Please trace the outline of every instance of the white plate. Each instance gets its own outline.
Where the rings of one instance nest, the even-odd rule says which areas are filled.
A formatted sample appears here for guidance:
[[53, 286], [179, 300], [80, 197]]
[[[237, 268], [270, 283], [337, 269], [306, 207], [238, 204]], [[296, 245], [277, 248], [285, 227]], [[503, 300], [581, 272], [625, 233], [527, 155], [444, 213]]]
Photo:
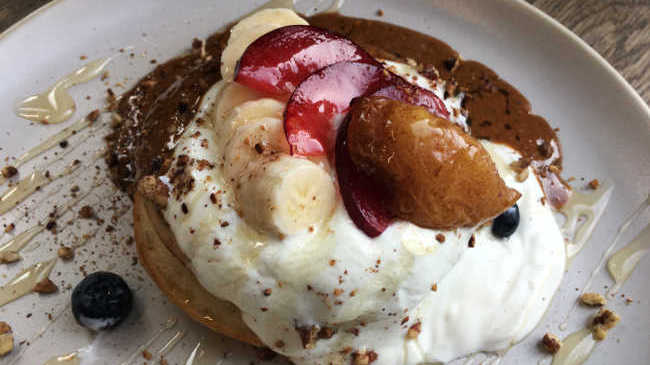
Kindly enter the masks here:
[[[384, 21], [405, 25], [447, 41], [466, 58], [484, 62], [530, 98], [534, 112], [547, 118], [554, 127], [559, 127], [565, 153], [565, 175], [614, 181], [615, 189], [610, 204], [586, 249], [575, 258], [544, 320], [530, 336], [507, 353], [503, 363], [533, 363], [549, 357], [538, 350], [536, 343], [547, 330], [563, 336], [582, 325], [591, 312], [580, 307], [570, 319], [567, 332], [557, 328], [576, 298], [576, 289], [582, 287], [625, 217], [645, 198], [650, 186], [650, 109], [612, 67], [568, 30], [523, 1], [437, 0], [386, 1], [354, 0], [344, 5], [343, 14], [375, 19], [375, 10], [384, 9]], [[16, 156], [64, 126], [32, 125], [14, 115], [14, 106], [21, 98], [49, 87], [54, 81], [84, 63], [79, 56], [85, 55], [92, 59], [118, 54], [110, 66], [111, 85], [121, 80], [127, 87], [152, 68], [149, 59], [166, 60], [188, 47], [192, 38], [206, 36], [264, 1], [176, 1], [134, 0], [104, 1], [65, 0], [44, 7], [2, 35], [0, 42], [0, 125], [0, 157]], [[156, 333], [170, 316], [178, 318], [178, 324], [162, 333], [149, 348], [155, 357], [157, 350], [179, 330], [186, 334], [168, 356], [171, 363], [183, 361], [199, 339], [211, 339], [215, 351], [233, 353], [223, 364], [246, 364], [255, 357], [249, 347], [219, 338], [189, 322], [184, 315], [168, 303], [137, 265], [132, 266], [133, 247], [123, 244], [131, 229], [128, 215], [119, 220], [117, 233], [100, 233], [78, 255], [75, 263], [57, 263], [52, 279], [75, 284], [79, 279], [79, 265], [86, 265], [88, 270], [109, 269], [122, 273], [136, 292], [136, 311], [122, 327], [96, 338], [76, 325], [69, 312], [69, 291], [48, 297], [30, 295], [0, 309], [0, 318], [11, 323], [18, 341], [30, 341], [17, 347], [2, 363], [39, 364], [51, 356], [72, 351], [92, 343], [97, 364], [121, 363], [134, 354], [137, 363], [144, 362], [139, 347]], [[650, 289], [646, 283], [650, 273], [647, 257], [621, 291], [636, 300], [628, 306], [621, 297], [611, 301], [611, 306], [624, 318], [606, 341], [597, 347], [588, 364], [643, 364], [650, 356], [648, 337], [650, 330]], [[71, 234], [89, 229], [73, 226], [55, 237], [43, 232], [28, 248], [21, 263], [0, 267], [2, 283], [22, 268], [44, 257], [51, 257], [58, 244], [74, 239]], [[79, 108], [73, 120], [102, 105], [105, 86], [97, 80], [71, 89]], [[43, 216], [60, 198], [53, 198], [47, 206], [30, 200], [24, 205], [36, 216]], [[0, 218], [1, 223], [17, 222], [17, 232], [29, 226], [15, 209]], [[95, 204], [106, 203], [112, 194], [108, 185], [89, 199]], [[596, 275], [593, 288], [601, 291], [612, 282], [602, 270]], [[101, 147], [98, 134], [69, 156]], [[648, 221], [647, 213], [622, 240], [626, 241]], [[134, 58], [119, 54], [118, 48], [133, 47]], [[25, 165], [20, 171], [24, 177], [33, 167]], [[301, 0], [302, 10], [314, 7]], [[56, 320], [50, 321], [44, 313], [52, 313]], [[5, 242], [11, 235], [3, 234], [0, 242]], [[34, 164], [48, 164], [40, 157]], [[113, 86], [118, 93], [126, 90]]]

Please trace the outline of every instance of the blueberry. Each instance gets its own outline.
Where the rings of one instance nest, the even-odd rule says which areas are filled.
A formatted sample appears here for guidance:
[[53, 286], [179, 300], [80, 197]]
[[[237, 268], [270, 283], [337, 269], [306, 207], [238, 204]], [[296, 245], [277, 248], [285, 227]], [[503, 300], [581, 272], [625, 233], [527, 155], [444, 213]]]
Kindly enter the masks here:
[[507, 209], [493, 221], [492, 227], [492, 231], [493, 235], [499, 238], [506, 238], [512, 235], [516, 230], [519, 224], [520, 218], [519, 209], [517, 203], [515, 205]]
[[93, 330], [101, 330], [114, 327], [121, 323], [128, 315], [132, 308], [133, 300], [131, 291], [124, 280], [119, 276], [113, 273], [107, 272], [96, 272], [89, 275], [80, 282], [75, 288], [72, 294], [71, 301], [71, 305], [74, 316], [78, 323], [83, 326]]

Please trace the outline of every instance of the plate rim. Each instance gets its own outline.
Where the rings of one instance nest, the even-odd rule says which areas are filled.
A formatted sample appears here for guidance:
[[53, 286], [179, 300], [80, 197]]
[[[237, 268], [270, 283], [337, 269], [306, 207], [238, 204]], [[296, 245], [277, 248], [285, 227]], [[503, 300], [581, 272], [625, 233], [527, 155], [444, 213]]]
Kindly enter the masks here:
[[[499, 0], [502, 6], [515, 6], [529, 15], [543, 20], [545, 24], [555, 31], [557, 36], [562, 36], [569, 39], [573, 44], [577, 44], [582, 52], [584, 52], [599, 64], [599, 66], [605, 69], [609, 75], [613, 76], [617, 83], [623, 86], [627, 93], [629, 98], [633, 99], [637, 107], [648, 115], [647, 125], [650, 127], [650, 107], [640, 95], [638, 92], [609, 62], [585, 41], [572, 31], [546, 13], [524, 0]], [[52, 0], [33, 11], [0, 33], [0, 48], [2, 47], [3, 41], [8, 36], [30, 21], [43, 14], [51, 8], [58, 5], [62, 4], [64, 0]], [[343, 6], [344, 1], [341, 1], [341, 6]]]

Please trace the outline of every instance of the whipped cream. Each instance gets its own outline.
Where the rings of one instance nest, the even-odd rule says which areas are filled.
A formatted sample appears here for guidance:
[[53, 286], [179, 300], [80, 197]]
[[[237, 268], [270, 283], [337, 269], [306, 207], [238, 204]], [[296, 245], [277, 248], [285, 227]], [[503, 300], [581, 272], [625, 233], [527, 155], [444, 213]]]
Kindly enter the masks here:
[[[186, 177], [172, 186], [172, 193], [164, 213], [181, 249], [189, 258], [194, 273], [203, 286], [215, 296], [232, 302], [241, 310], [244, 321], [266, 345], [298, 364], [347, 363], [353, 352], [373, 351], [377, 356], [373, 364], [415, 364], [434, 361], [447, 361], [476, 351], [505, 349], [531, 331], [543, 315], [562, 278], [565, 262], [564, 243], [550, 207], [542, 203], [543, 193], [532, 170], [528, 179], [519, 183], [508, 165], [520, 157], [510, 147], [484, 142], [506, 184], [523, 194], [518, 202], [521, 218], [517, 231], [506, 240], [493, 237], [489, 226], [435, 232], [400, 220], [373, 240], [357, 229], [349, 217], [338, 193], [328, 218], [289, 234], [276, 234], [242, 217], [244, 200], [237, 198], [235, 182], [224, 173], [225, 153], [231, 133], [225, 132], [224, 115], [217, 107], [227, 101], [230, 110], [243, 103], [263, 99], [259, 94], [239, 86], [236, 97], [227, 91], [234, 86], [230, 80], [224, 80], [216, 84], [204, 98], [198, 117], [189, 124], [174, 149], [175, 166], [184, 160]], [[438, 94], [451, 112], [451, 120], [465, 127], [465, 118], [460, 111], [461, 96], [444, 99], [444, 84], [433, 82], [420, 75], [411, 66], [387, 61], [388, 68], [413, 82]], [[335, 184], [334, 168], [322, 159], [310, 161], [324, 170]], [[305, 333], [325, 329], [322, 338], [305, 344]], [[408, 336], [409, 329], [418, 327], [420, 332], [416, 337]], [[283, 159], [303, 159], [281, 153]], [[446, 237], [443, 244], [436, 238], [440, 233]], [[474, 247], [467, 245], [474, 234]]]

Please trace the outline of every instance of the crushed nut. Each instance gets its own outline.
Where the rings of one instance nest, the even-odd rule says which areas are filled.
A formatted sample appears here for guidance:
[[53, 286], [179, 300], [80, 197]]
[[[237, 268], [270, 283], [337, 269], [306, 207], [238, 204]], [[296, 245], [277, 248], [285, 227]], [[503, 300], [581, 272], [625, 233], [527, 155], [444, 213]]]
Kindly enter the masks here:
[[92, 207], [88, 205], [86, 205], [82, 207], [79, 212], [79, 217], [83, 219], [90, 219], [94, 217], [95, 215], [94, 211]]
[[318, 333], [318, 338], [321, 339], [328, 339], [332, 338], [335, 333], [336, 333], [336, 329], [332, 327], [322, 327]]
[[151, 200], [155, 203], [160, 207], [166, 207], [168, 199], [169, 191], [168, 187], [161, 181], [154, 176], [150, 175], [144, 177], [139, 181], [138, 186], [138, 190], [147, 198]]
[[620, 316], [619, 316], [614, 312], [608, 309], [599, 309], [601, 310], [597, 313], [592, 322], [592, 334], [595, 341], [601, 341], [605, 339], [608, 331], [617, 325], [620, 320]]
[[147, 360], [151, 360], [153, 358], [152, 354], [148, 351], [147, 350], [143, 350], [142, 354], [143, 358], [145, 358]]
[[301, 339], [304, 349], [313, 349], [315, 345], [319, 330], [315, 325], [310, 327], [300, 327], [296, 329]]
[[18, 172], [17, 168], [13, 166], [6, 166], [2, 168], [2, 175], [6, 178], [10, 178], [16, 175]]
[[599, 188], [600, 184], [599, 180], [597, 179], [593, 179], [588, 183], [588, 187], [593, 190], [595, 190]]
[[422, 323], [418, 322], [414, 324], [408, 329], [406, 337], [408, 339], [414, 339], [418, 337], [421, 331], [421, 324]]
[[435, 237], [438, 242], [440, 243], [444, 243], [446, 239], [445, 235], [441, 233], [437, 233]]
[[35, 284], [32, 290], [35, 292], [42, 294], [50, 294], [56, 292], [59, 288], [47, 277]]
[[355, 365], [367, 365], [375, 361], [378, 357], [377, 353], [371, 350], [369, 351], [358, 351], [352, 354], [352, 364]]
[[58, 257], [59, 257], [65, 261], [71, 260], [74, 256], [74, 251], [71, 247], [65, 246], [61, 246], [57, 251], [57, 253]]
[[601, 294], [597, 293], [585, 293], [580, 296], [580, 301], [584, 304], [588, 306], [595, 307], [600, 307], [605, 305], [606, 304], [606, 300]]
[[86, 119], [91, 122], [95, 122], [99, 118], [100, 112], [98, 109], [96, 109], [92, 111], [87, 115]]
[[13, 223], [11, 223], [5, 227], [4, 231], [5, 233], [9, 233], [13, 231], [15, 228], [15, 224]]
[[541, 343], [545, 350], [546, 349], [549, 353], [553, 354], [557, 353], [563, 344], [561, 340], [556, 336], [555, 335], [550, 333], [546, 333], [542, 339]]

